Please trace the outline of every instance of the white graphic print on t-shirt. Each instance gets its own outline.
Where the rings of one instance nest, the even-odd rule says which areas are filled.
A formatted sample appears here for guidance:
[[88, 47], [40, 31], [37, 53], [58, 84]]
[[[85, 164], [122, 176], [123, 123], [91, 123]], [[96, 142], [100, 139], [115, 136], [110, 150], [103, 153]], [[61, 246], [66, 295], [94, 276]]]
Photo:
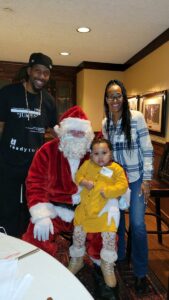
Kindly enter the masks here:
[[36, 109], [32, 110], [25, 108], [11, 108], [11, 111], [12, 113], [16, 113], [19, 119], [20, 118], [35, 118], [41, 114], [41, 112], [39, 108], [34, 108]]

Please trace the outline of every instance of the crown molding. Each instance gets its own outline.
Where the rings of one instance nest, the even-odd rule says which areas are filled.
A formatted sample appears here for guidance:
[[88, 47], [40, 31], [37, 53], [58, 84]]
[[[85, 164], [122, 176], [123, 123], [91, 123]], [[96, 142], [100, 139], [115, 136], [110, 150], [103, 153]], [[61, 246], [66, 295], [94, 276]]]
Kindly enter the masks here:
[[78, 72], [84, 69], [91, 69], [100, 70], [117, 71], [124, 71], [124, 65], [122, 64], [117, 64], [105, 63], [95, 62], [83, 61], [82, 63], [78, 65], [77, 69], [77, 73]]
[[126, 61], [124, 65], [125, 67], [124, 71], [130, 67], [141, 60], [142, 59], [154, 51], [165, 43], [169, 41], [169, 28], [165, 31], [151, 42], [141, 50], [132, 57], [127, 61]]
[[77, 72], [78, 72], [84, 69], [106, 70], [113, 71], [124, 71], [128, 69], [130, 67], [135, 64], [148, 55], [152, 52], [154, 51], [165, 43], [169, 41], [169, 28], [166, 30], [156, 38], [152, 41], [146, 46], [127, 61], [123, 64], [116, 64], [106, 63], [92, 62], [84, 61], [80, 64], [77, 67]]

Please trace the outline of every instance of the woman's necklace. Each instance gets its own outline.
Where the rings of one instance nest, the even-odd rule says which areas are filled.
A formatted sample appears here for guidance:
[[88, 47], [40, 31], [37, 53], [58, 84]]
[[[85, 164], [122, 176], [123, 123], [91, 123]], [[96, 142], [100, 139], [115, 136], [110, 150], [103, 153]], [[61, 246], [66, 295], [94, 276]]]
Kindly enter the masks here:
[[[26, 86], [25, 88], [25, 98], [26, 102], [27, 114], [28, 122], [30, 119], [29, 112], [30, 110], [28, 100], [28, 93], [26, 89]], [[39, 110], [41, 116], [41, 112], [42, 100], [42, 91], [40, 91], [40, 101]]]

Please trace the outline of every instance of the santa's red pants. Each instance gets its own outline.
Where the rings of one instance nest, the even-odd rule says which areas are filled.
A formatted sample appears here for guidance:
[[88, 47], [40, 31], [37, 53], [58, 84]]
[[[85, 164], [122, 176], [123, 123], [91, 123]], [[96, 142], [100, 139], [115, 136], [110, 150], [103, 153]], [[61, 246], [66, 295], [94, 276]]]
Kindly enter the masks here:
[[[57, 217], [58, 218], [52, 219], [52, 220], [54, 228], [54, 235], [50, 234], [49, 239], [48, 241], [39, 241], [36, 239], [34, 239], [33, 230], [35, 225], [30, 222], [30, 223], [26, 232], [23, 236], [22, 239], [40, 248], [55, 257], [57, 253], [58, 247], [56, 240], [57, 240], [57, 235], [59, 235], [62, 233], [66, 233], [73, 234], [73, 222], [69, 223], [64, 221]], [[100, 259], [100, 251], [102, 246], [102, 242], [101, 235], [98, 233], [88, 233], [87, 236], [86, 246], [88, 255], [96, 259]]]

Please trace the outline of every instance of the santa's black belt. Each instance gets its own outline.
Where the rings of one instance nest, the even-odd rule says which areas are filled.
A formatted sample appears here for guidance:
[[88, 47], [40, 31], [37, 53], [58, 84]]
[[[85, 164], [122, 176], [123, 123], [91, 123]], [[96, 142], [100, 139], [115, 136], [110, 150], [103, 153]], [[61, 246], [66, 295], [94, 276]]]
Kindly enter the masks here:
[[64, 203], [55, 202], [51, 201], [52, 204], [56, 206], [68, 209], [74, 211], [76, 209], [77, 205], [75, 205]]

